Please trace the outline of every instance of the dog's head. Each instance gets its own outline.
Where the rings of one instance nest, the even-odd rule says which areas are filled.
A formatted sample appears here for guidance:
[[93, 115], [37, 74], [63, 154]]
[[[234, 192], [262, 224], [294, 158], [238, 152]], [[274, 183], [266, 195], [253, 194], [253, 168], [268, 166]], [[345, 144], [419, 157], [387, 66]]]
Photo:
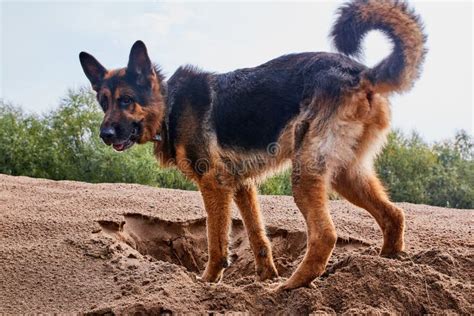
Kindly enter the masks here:
[[82, 67], [85, 73], [97, 95], [97, 99], [105, 114], [100, 129], [100, 136], [107, 145], [112, 145], [115, 150], [124, 151], [136, 143], [143, 143], [153, 140], [161, 130], [165, 107], [161, 91], [163, 78], [151, 62], [148, 55], [146, 47], [143, 42], [137, 41], [132, 47], [127, 67], [114, 70], [108, 70], [103, 66], [90, 54], [81, 51], [79, 56]]

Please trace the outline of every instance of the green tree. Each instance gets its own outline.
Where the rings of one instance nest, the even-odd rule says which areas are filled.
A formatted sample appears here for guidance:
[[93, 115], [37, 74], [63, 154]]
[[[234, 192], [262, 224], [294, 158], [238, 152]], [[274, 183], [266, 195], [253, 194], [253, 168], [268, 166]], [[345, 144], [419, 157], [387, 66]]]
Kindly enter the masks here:
[[430, 146], [423, 141], [418, 134], [414, 133], [408, 137], [404, 136], [400, 131], [395, 131], [389, 135], [388, 143], [376, 163], [377, 172], [386, 185], [393, 200], [460, 208], [474, 208], [474, 174], [473, 143], [472, 138], [464, 130], [457, 133], [454, 141], [447, 141]]

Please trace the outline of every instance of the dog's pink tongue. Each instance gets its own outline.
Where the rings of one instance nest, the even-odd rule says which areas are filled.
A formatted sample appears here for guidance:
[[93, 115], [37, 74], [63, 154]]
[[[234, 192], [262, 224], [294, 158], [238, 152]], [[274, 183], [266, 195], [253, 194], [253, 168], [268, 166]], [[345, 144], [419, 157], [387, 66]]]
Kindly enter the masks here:
[[117, 151], [123, 151], [125, 146], [124, 144], [113, 144], [113, 148]]

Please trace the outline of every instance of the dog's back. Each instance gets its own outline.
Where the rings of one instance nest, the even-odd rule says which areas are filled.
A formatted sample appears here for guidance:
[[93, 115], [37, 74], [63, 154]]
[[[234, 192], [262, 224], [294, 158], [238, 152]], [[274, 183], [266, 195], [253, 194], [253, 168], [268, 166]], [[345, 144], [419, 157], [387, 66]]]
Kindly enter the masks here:
[[[343, 55], [327, 53], [301, 53], [282, 56], [257, 67], [237, 70], [226, 74], [216, 75], [214, 79], [215, 101], [212, 105], [213, 119], [215, 123], [217, 138], [220, 146], [227, 148], [241, 148], [247, 150], [266, 150], [269, 144], [277, 142], [285, 126], [301, 112], [303, 103], [319, 98], [336, 98], [341, 95], [342, 91], [355, 87], [360, 82], [360, 74], [366, 67]], [[334, 107], [338, 106], [335, 101]]]

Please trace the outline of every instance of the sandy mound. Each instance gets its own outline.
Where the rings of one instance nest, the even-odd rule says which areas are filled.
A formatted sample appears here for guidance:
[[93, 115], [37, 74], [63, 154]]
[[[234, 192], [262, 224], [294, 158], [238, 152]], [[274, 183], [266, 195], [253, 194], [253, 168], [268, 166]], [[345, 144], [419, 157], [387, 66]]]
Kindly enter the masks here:
[[[452, 210], [421, 205], [401, 204], [407, 214], [407, 255], [399, 259], [388, 259], [377, 256], [381, 242], [381, 235], [375, 222], [366, 212], [342, 201], [331, 202], [331, 210], [339, 235], [337, 246], [325, 274], [313, 283], [313, 287], [276, 294], [271, 291], [277, 283], [255, 281], [253, 261], [244, 228], [238, 214], [234, 211], [231, 253], [232, 264], [227, 270], [223, 281], [218, 284], [201, 283], [195, 276], [202, 271], [206, 261], [205, 213], [198, 193], [122, 184], [90, 184], [66, 181], [54, 181], [0, 175], [0, 313], [39, 312], [78, 312], [98, 314], [201, 312], [230, 312], [306, 314], [312, 312], [337, 313], [362, 313], [403, 312], [412, 314], [431, 313], [451, 313], [474, 314], [474, 265], [473, 210]], [[283, 278], [288, 277], [301, 259], [305, 248], [305, 230], [303, 220], [290, 197], [260, 197], [278, 270]]]

